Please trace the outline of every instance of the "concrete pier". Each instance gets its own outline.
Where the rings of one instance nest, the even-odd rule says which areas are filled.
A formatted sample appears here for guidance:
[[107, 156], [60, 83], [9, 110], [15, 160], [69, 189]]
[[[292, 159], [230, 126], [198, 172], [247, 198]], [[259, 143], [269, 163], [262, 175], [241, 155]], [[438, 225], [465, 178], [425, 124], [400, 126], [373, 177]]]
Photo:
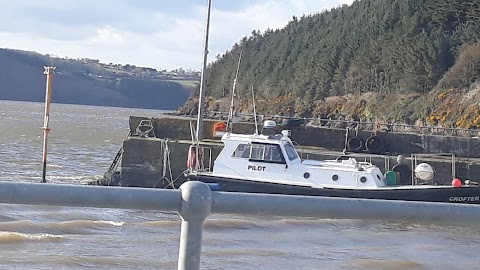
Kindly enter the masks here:
[[[186, 168], [188, 148], [191, 144], [191, 128], [195, 126], [195, 119], [178, 117], [147, 118], [131, 116], [129, 121], [130, 133], [123, 142], [123, 153], [117, 170], [107, 173], [105, 179], [93, 184], [129, 186], [134, 187], [178, 188], [185, 180], [183, 173]], [[373, 155], [362, 149], [356, 153], [345, 153], [361, 161], [368, 161], [378, 166], [384, 172], [396, 165], [397, 155], [401, 154], [406, 158], [405, 165], [412, 171], [411, 155], [419, 154], [418, 163], [427, 162], [435, 168], [438, 184], [449, 184], [454, 176], [464, 180], [480, 181], [480, 139], [472, 137], [430, 136], [425, 135], [380, 132], [376, 134], [383, 140], [383, 147], [381, 153]], [[284, 129], [291, 129], [291, 139], [300, 145], [299, 149], [303, 158], [318, 159], [335, 159], [343, 154], [342, 151], [345, 147], [346, 129], [322, 127], [318, 128], [301, 126], [297, 127], [285, 127], [279, 126], [277, 131]], [[223, 147], [219, 139], [213, 137], [213, 126], [219, 120], [205, 120], [202, 146], [209, 150], [213, 161]], [[233, 132], [251, 134], [256, 129], [252, 123], [235, 123]], [[356, 134], [363, 142], [372, 135], [371, 131], [363, 130]], [[447, 155], [441, 157], [440, 153], [449, 154], [455, 154], [455, 165], [452, 173], [452, 157]], [[436, 154], [431, 156], [424, 156], [424, 154]], [[410, 181], [410, 176], [403, 181]], [[203, 164], [206, 168], [211, 165]], [[207, 156], [205, 162], [209, 162]]]
[[[413, 154], [429, 154], [450, 153], [463, 158], [480, 158], [480, 138], [477, 136], [455, 136], [435, 135], [412, 133], [405, 133], [378, 131], [377, 136], [381, 138], [383, 142], [383, 147], [380, 154], [389, 154], [393, 155], [402, 154], [406, 156]], [[290, 126], [287, 127], [279, 125], [277, 128], [278, 133], [283, 129], [291, 129], [291, 139], [302, 146], [311, 146], [318, 147], [333, 151], [342, 151], [345, 146], [346, 128], [319, 126], [321, 127], [312, 127], [303, 125], [294, 127]], [[151, 120], [153, 127], [152, 131], [156, 138], [169, 138], [179, 140], [191, 140], [190, 129], [190, 122], [196, 124], [196, 119], [184, 117], [169, 117], [153, 118], [137, 117], [131, 116], [129, 122], [130, 129], [134, 132], [142, 120]], [[233, 132], [236, 133], [253, 134], [255, 130], [253, 123], [249, 122], [234, 123]], [[213, 125], [221, 120], [204, 119], [203, 139], [213, 139], [212, 135]], [[349, 130], [349, 138], [356, 135], [364, 144], [369, 137], [372, 136], [372, 129], [365, 128], [357, 132], [353, 130]], [[362, 147], [361, 151], [366, 151], [365, 147]]]

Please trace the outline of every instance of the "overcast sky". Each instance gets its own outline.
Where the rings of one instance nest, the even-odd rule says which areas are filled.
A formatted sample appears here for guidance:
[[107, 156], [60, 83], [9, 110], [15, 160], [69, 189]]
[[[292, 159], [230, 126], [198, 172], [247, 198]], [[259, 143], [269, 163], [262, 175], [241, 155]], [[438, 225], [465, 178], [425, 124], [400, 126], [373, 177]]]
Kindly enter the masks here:
[[[53, 54], [61, 57], [98, 59], [102, 62], [109, 63], [129, 64], [160, 69], [190, 68], [199, 70], [202, 66], [207, 0], [14, 0], [0, 0], [0, 48], [7, 48], [34, 51], [44, 54]], [[243, 37], [255, 30], [275, 29], [284, 27], [292, 17], [312, 14], [344, 4], [351, 4], [354, 0], [212, 0], [208, 61], [214, 60], [217, 54], [222, 54], [229, 49]]]

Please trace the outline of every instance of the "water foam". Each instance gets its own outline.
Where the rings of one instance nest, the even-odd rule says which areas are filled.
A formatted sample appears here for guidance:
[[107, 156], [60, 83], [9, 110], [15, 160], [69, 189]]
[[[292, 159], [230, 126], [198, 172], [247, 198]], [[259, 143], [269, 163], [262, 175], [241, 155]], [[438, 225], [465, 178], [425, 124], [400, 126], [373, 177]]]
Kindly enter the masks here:
[[14, 232], [2, 231], [4, 232], [0, 232], [0, 243], [19, 243], [23, 242], [52, 241], [56, 241], [60, 240], [64, 238], [62, 235], [56, 235], [43, 233], [39, 234], [23, 233]]
[[88, 228], [103, 227], [107, 227], [111, 226], [116, 227], [122, 227], [124, 224], [124, 222], [113, 221], [101, 220], [76, 220], [72, 221], [67, 221], [63, 222], [55, 223], [51, 226], [56, 227], [63, 229], [75, 229]]

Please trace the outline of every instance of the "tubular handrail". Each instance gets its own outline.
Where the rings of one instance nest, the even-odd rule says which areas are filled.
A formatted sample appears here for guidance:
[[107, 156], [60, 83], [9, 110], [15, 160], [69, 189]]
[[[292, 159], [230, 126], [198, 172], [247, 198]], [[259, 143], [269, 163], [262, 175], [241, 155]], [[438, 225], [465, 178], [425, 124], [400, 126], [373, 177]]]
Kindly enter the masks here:
[[[338, 128], [343, 129], [352, 125], [356, 125], [359, 130], [369, 130], [373, 131], [376, 125], [380, 126], [380, 131], [385, 130], [389, 132], [393, 132], [408, 131], [417, 133], [437, 135], [435, 134], [469, 137], [480, 137], [480, 129], [471, 129], [447, 127], [431, 126], [423, 126], [398, 123], [376, 122], [356, 120], [347, 120], [326, 118], [314, 117], [301, 117], [277, 115], [257, 115], [258, 118], [263, 119], [303, 119], [306, 123], [309, 122], [314, 126], [323, 127], [320, 123], [325, 123], [330, 128]], [[228, 113], [222, 112], [210, 112], [222, 118], [229, 114]], [[239, 115], [241, 116], [250, 118], [255, 117], [253, 114], [243, 113]], [[247, 120], [242, 122], [248, 122]]]
[[248, 215], [261, 216], [261, 215], [278, 216], [354, 219], [376, 219], [398, 221], [406, 221], [442, 223], [462, 225], [480, 223], [480, 206], [463, 204], [436, 203], [342, 198], [284, 195], [219, 192], [212, 191], [206, 183], [195, 181], [190, 181], [183, 184], [178, 190], [116, 187], [86, 186], [57, 184], [5, 182], [0, 182], [0, 203], [86, 207], [173, 211], [178, 212], [182, 219], [179, 251], [178, 270], [195, 270], [200, 269], [201, 245], [204, 221], [212, 213]]

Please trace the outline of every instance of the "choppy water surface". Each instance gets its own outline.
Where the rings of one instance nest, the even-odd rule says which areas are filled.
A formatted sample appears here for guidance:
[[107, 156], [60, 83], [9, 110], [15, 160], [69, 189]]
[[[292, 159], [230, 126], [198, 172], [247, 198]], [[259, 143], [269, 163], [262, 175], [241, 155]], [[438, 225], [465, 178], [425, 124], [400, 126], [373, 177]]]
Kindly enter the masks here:
[[[202, 269], [433, 269], [480, 269], [480, 231], [479, 224], [459, 228], [446, 226], [355, 220], [288, 219], [271, 217], [245, 217], [213, 215], [206, 221], [202, 254]], [[150, 211], [10, 205], [0, 204], [0, 269], [176, 269], [179, 242], [180, 220], [176, 214]], [[47, 177], [50, 182], [78, 184], [101, 176], [108, 168], [126, 134], [130, 115], [153, 117], [161, 115], [161, 111], [103, 107], [52, 104], [50, 116], [50, 135]], [[38, 182], [41, 178], [41, 163], [43, 136], [43, 103], [0, 101], [0, 181]]]

